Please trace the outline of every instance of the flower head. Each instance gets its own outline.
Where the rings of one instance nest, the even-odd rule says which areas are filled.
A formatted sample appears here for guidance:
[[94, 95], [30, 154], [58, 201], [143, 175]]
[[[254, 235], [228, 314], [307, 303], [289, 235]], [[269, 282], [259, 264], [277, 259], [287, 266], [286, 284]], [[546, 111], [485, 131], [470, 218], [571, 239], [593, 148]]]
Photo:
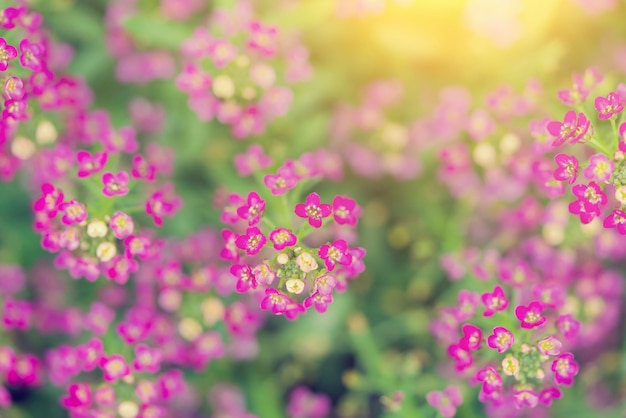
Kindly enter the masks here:
[[328, 217], [332, 212], [332, 206], [329, 204], [321, 203], [319, 195], [316, 193], [311, 193], [306, 199], [304, 204], [301, 203], [296, 205], [295, 210], [296, 215], [302, 218], [307, 218], [309, 225], [319, 229], [322, 225], [322, 219]]
[[542, 313], [543, 307], [541, 303], [536, 301], [532, 301], [528, 306], [519, 305], [515, 310], [515, 314], [517, 318], [521, 323], [521, 327], [525, 329], [531, 329], [543, 325], [546, 321], [546, 317], [541, 315]]

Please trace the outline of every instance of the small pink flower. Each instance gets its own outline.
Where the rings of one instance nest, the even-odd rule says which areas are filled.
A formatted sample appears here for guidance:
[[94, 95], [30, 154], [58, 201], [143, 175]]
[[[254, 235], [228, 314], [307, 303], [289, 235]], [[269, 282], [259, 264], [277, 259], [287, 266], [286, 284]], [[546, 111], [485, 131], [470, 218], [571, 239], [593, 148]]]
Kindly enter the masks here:
[[361, 208], [357, 205], [356, 201], [346, 196], [337, 196], [333, 199], [332, 208], [333, 216], [336, 223], [341, 225], [346, 224], [351, 226], [355, 226], [361, 213]]
[[539, 395], [539, 402], [546, 406], [551, 406], [553, 399], [557, 399], [561, 398], [562, 394], [560, 390], [556, 387], [550, 387], [541, 391]]
[[582, 112], [578, 114], [575, 111], [571, 110], [565, 114], [563, 122], [555, 121], [548, 123], [547, 128], [548, 131], [555, 139], [552, 144], [554, 146], [560, 145], [567, 140], [572, 144], [581, 140], [588, 131], [590, 126], [590, 122]]
[[148, 162], [143, 156], [139, 155], [135, 155], [132, 160], [132, 165], [131, 174], [133, 178], [139, 179], [143, 179], [147, 181], [152, 181], [155, 179], [156, 171], [156, 167]]
[[574, 339], [578, 334], [580, 327], [580, 322], [574, 318], [571, 314], [563, 314], [558, 317], [557, 322], [557, 327], [562, 334], [568, 339]]
[[272, 195], [276, 196], [284, 194], [287, 191], [294, 188], [298, 181], [294, 175], [289, 169], [285, 167], [278, 168], [277, 175], [269, 174], [264, 177], [264, 183], [271, 191]]
[[21, 53], [20, 60], [21, 65], [25, 68], [27, 68], [35, 72], [41, 71], [43, 68], [43, 60], [45, 52], [45, 48], [41, 44], [37, 43], [32, 43], [27, 39], [23, 39], [19, 45]]
[[505, 295], [503, 290], [500, 286], [496, 286], [491, 293], [487, 292], [482, 294], [481, 298], [484, 305], [485, 309], [483, 316], [488, 317], [493, 315], [494, 313], [506, 310], [508, 307], [509, 302]]
[[337, 263], [345, 266], [351, 264], [352, 260], [346, 241], [342, 240], [337, 240], [330, 244], [325, 244], [320, 247], [317, 254], [324, 260], [326, 268], [330, 271], [334, 269]]
[[332, 294], [333, 289], [337, 286], [338, 282], [337, 278], [331, 274], [324, 274], [317, 277], [315, 280], [314, 290], [320, 294], [324, 295], [328, 295]]
[[165, 185], [163, 188], [152, 194], [145, 207], [146, 213], [152, 217], [156, 226], [163, 226], [163, 218], [166, 217], [173, 216], [176, 211], [180, 208], [182, 200], [175, 193], [170, 185]]
[[562, 344], [559, 340], [552, 336], [547, 336], [549, 337], [544, 338], [537, 343], [537, 346], [541, 354], [551, 356], [559, 355]]
[[240, 218], [248, 221], [248, 226], [254, 226], [260, 221], [260, 217], [265, 209], [265, 201], [261, 199], [257, 192], [250, 192], [247, 198], [247, 203], [245, 203], [237, 209], [237, 213]]
[[464, 370], [469, 367], [473, 364], [473, 358], [469, 350], [462, 347], [458, 344], [453, 344], [448, 347], [447, 352], [449, 357], [453, 358], [456, 363], [456, 368], [459, 372]]
[[259, 144], [253, 144], [242, 154], [236, 155], [234, 161], [235, 167], [241, 176], [248, 176], [257, 171], [269, 168], [272, 163], [272, 158], [265, 154], [262, 148]]
[[325, 295], [318, 292], [314, 292], [304, 300], [303, 304], [305, 308], [309, 309], [312, 305], [318, 313], [325, 313], [329, 304], [333, 301], [332, 295], [328, 294]]
[[493, 334], [487, 338], [487, 344], [490, 348], [497, 349], [498, 353], [502, 353], [506, 351], [511, 348], [514, 342], [514, 335], [510, 331], [503, 327], [495, 327], [493, 330]]
[[546, 321], [546, 317], [541, 315], [543, 308], [541, 303], [536, 301], [532, 301], [528, 306], [519, 305], [515, 310], [515, 314], [517, 318], [521, 323], [521, 327], [524, 329], [532, 329], [539, 326], [543, 325]]
[[489, 394], [498, 391], [503, 386], [502, 378], [496, 369], [490, 366], [488, 366], [483, 369], [479, 370], [476, 375], [476, 380], [483, 383], [482, 390], [485, 394]]
[[517, 409], [520, 409], [526, 406], [530, 408], [533, 408], [537, 406], [539, 399], [539, 395], [534, 391], [530, 389], [523, 389], [521, 390], [516, 390], [513, 394], [513, 398], [514, 404]]
[[229, 271], [233, 276], [237, 278], [236, 290], [240, 293], [245, 293], [251, 288], [256, 289], [257, 285], [257, 281], [249, 266], [244, 264], [242, 265], [236, 264], [231, 266]]
[[61, 220], [63, 224], [67, 225], [71, 225], [83, 222], [87, 216], [87, 212], [85, 206], [75, 200], [70, 200], [72, 201], [61, 203], [59, 206], [59, 210], [64, 211], [65, 213]]
[[15, 59], [18, 54], [16, 48], [8, 44], [4, 38], [0, 37], [0, 72], [3, 72], [7, 70], [9, 60]]
[[287, 407], [287, 412], [290, 418], [326, 418], [330, 412], [331, 408], [331, 402], [329, 397], [323, 394], [316, 394], [312, 392], [307, 388], [303, 386], [299, 386], [292, 391], [290, 395], [289, 403]]
[[61, 398], [61, 404], [65, 407], [71, 409], [73, 408], [88, 407], [91, 405], [92, 399], [92, 393], [89, 384], [85, 383], [73, 383], [68, 386], [67, 389], [68, 394]]
[[26, 93], [22, 79], [14, 76], [9, 76], [6, 80], [4, 84], [4, 93], [8, 99], [15, 100], [22, 100]]
[[265, 26], [261, 23], [257, 21], [252, 21], [249, 26], [249, 30], [248, 47], [251, 49], [259, 52], [266, 57], [271, 57], [276, 54], [278, 46], [278, 32], [277, 28], [270, 26]]
[[[594, 154], [590, 159], [588, 165], [583, 172], [584, 176], [588, 179], [593, 180], [597, 182], [609, 182], [614, 170], [614, 162], [608, 159], [605, 155], [601, 154]], [[570, 179], [570, 184], [574, 183]]]
[[77, 154], [77, 160], [79, 165], [79, 169], [77, 174], [79, 178], [84, 178], [89, 176], [102, 170], [105, 166], [109, 155], [105, 152], [97, 152], [92, 155], [87, 151], [79, 151]]
[[573, 384], [574, 378], [578, 373], [579, 366], [574, 360], [573, 354], [569, 353], [565, 353], [558, 356], [556, 360], [553, 361], [551, 368], [555, 375], [555, 382], [562, 385], [569, 386]]
[[554, 172], [553, 176], [556, 180], [561, 181], [569, 181], [570, 185], [575, 182], [577, 175], [579, 166], [577, 158], [573, 156], [569, 156], [565, 154], [557, 154], [554, 159], [558, 167]]
[[213, 63], [216, 67], [221, 68], [225, 66], [236, 58], [238, 52], [237, 47], [232, 44], [227, 40], [221, 39], [217, 39], [212, 41], [210, 45], [207, 49], [208, 55], [212, 59]]
[[237, 251], [237, 247], [236, 242], [239, 236], [239, 235], [227, 229], [223, 229], [221, 233], [224, 242], [224, 246], [220, 253], [220, 257], [225, 260], [237, 263], [239, 259], [239, 255]]
[[267, 288], [265, 291], [265, 297], [261, 303], [261, 309], [266, 310], [270, 310], [276, 315], [284, 313], [286, 310], [289, 302], [289, 298], [273, 288]]
[[178, 89], [191, 95], [203, 92], [210, 88], [212, 81], [210, 75], [204, 71], [197, 65], [193, 63], [189, 63], [185, 65], [183, 72], [176, 77], [176, 85]]
[[142, 372], [153, 373], [158, 373], [162, 359], [162, 354], [160, 350], [150, 348], [142, 344], [138, 344], [135, 348], [135, 358], [133, 362], [133, 368], [137, 371]]
[[580, 219], [583, 224], [587, 224], [592, 221], [595, 217], [600, 216], [601, 212], [600, 207], [606, 205], [608, 200], [606, 195], [602, 191], [599, 185], [592, 181], [588, 185], [578, 184], [572, 187], [572, 192], [577, 198], [577, 200], [570, 203], [568, 207], [569, 212], [573, 214], [579, 215]]
[[426, 394], [426, 399], [428, 403], [439, 411], [443, 418], [453, 418], [456, 413], [456, 408], [461, 405], [463, 401], [460, 389], [456, 386], [450, 385], [442, 391], [432, 391]]
[[246, 251], [246, 254], [250, 255], [254, 255], [258, 253], [262, 248], [265, 244], [267, 240], [259, 228], [255, 227], [247, 228], [245, 235], [241, 235], [236, 238], [235, 242], [237, 247], [241, 249]]
[[129, 177], [127, 171], [122, 171], [114, 175], [114, 174], [110, 172], [105, 172], [102, 176], [102, 181], [104, 185], [102, 192], [106, 197], [123, 196], [128, 193], [128, 185]]
[[462, 328], [463, 336], [459, 341], [459, 345], [463, 348], [472, 351], [480, 349], [482, 341], [482, 330], [474, 325], [469, 324], [465, 324]]
[[115, 237], [119, 239], [125, 239], [133, 233], [134, 229], [134, 223], [132, 218], [128, 215], [118, 210], [111, 218], [109, 225], [113, 232]]
[[103, 357], [100, 362], [100, 366], [103, 371], [104, 375], [104, 380], [108, 382], [113, 382], [117, 380], [126, 376], [130, 375], [130, 369], [128, 365], [122, 356], [118, 354], [114, 354], [108, 357]]
[[611, 92], [606, 97], [598, 96], [594, 101], [594, 105], [598, 113], [598, 118], [601, 120], [606, 120], [610, 119], [619, 113], [623, 111], [624, 107], [624, 102], [617, 93]]
[[290, 229], [284, 228], [278, 228], [270, 232], [269, 237], [270, 241], [275, 245], [273, 245], [276, 250], [281, 251], [285, 248], [289, 246], [293, 246], [297, 243], [297, 239], [296, 235], [292, 233]]
[[321, 203], [319, 195], [316, 193], [311, 193], [306, 199], [304, 204], [300, 203], [295, 206], [295, 214], [302, 218], [307, 218], [309, 225], [319, 229], [322, 225], [322, 219], [328, 217], [332, 212], [332, 208], [330, 204]]

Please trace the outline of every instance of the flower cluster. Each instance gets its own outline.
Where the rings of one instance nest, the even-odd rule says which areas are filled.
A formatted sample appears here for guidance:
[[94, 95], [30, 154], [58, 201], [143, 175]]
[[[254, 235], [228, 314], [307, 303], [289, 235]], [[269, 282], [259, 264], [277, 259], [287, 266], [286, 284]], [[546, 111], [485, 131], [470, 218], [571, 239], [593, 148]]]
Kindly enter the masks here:
[[[232, 263], [230, 271], [236, 279], [236, 288], [239, 293], [264, 293], [260, 308], [295, 319], [308, 308], [313, 307], [319, 312], [325, 312], [332, 299], [333, 289], [345, 290], [348, 281], [362, 272], [365, 249], [358, 247], [350, 247], [348, 243], [352, 238], [344, 228], [355, 228], [362, 211], [358, 204], [348, 196], [337, 195], [328, 203], [324, 202], [316, 192], [311, 193], [301, 202], [290, 202], [307, 182], [324, 176], [323, 168], [304, 156], [297, 161], [289, 160], [274, 173], [263, 176], [265, 191], [253, 191], [244, 196], [235, 193], [228, 195], [228, 205], [224, 207], [221, 221], [233, 225], [233, 229], [224, 229], [222, 233], [225, 245], [221, 253], [222, 258]], [[270, 162], [260, 149], [256, 149], [255, 173], [269, 166]]]

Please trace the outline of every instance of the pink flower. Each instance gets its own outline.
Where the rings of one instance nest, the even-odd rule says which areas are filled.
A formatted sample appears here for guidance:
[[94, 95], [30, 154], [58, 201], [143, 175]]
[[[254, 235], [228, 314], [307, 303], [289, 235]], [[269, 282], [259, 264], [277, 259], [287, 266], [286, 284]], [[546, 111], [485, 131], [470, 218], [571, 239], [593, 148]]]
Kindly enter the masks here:
[[532, 301], [528, 306], [519, 305], [515, 310], [515, 314], [517, 318], [521, 323], [521, 327], [524, 329], [532, 329], [539, 326], [543, 325], [546, 321], [546, 317], [541, 315], [543, 308], [541, 303], [536, 301]]
[[332, 303], [333, 299], [331, 294], [322, 294], [318, 292], [314, 292], [306, 298], [303, 303], [304, 307], [308, 309], [313, 305], [315, 309], [318, 313], [325, 313], [329, 304]]
[[323, 394], [316, 394], [312, 392], [307, 388], [303, 386], [299, 386], [292, 391], [290, 395], [289, 403], [287, 407], [287, 412], [290, 418], [326, 418], [331, 410], [331, 405], [330, 398]]
[[8, 61], [16, 58], [18, 54], [16, 48], [8, 44], [4, 38], [0, 37], [0, 72], [6, 71], [8, 67]]
[[480, 349], [482, 341], [482, 330], [474, 325], [469, 324], [465, 324], [462, 328], [463, 336], [460, 340], [458, 344], [463, 348], [467, 350], [472, 351]]
[[456, 368], [459, 372], [464, 370], [469, 367], [473, 364], [473, 358], [469, 350], [462, 347], [458, 344], [453, 344], [448, 347], [447, 354], [456, 361]]
[[261, 199], [257, 192], [250, 192], [247, 198], [247, 204], [245, 203], [237, 209], [237, 213], [239, 217], [243, 219], [248, 221], [248, 225], [252, 226], [256, 224], [260, 221], [260, 217], [265, 209], [265, 201]]
[[289, 229], [285, 228], [278, 228], [270, 232], [269, 237], [270, 241], [274, 244], [274, 248], [279, 251], [281, 251], [286, 247], [295, 245], [297, 242], [297, 237]]
[[105, 152], [97, 152], [92, 155], [87, 151], [79, 151], [77, 154], [77, 160], [79, 165], [79, 169], [77, 174], [79, 178], [84, 178], [89, 176], [102, 170], [105, 166], [109, 155]]
[[178, 89], [191, 95], [193, 95], [204, 92], [211, 86], [212, 80], [209, 74], [204, 71], [197, 65], [193, 63], [189, 63], [185, 65], [183, 72], [176, 77], [176, 85]]
[[508, 306], [509, 302], [500, 286], [496, 286], [492, 293], [487, 292], [482, 294], [481, 298], [484, 305], [485, 309], [483, 316], [488, 317], [493, 315], [494, 313], [506, 310]]
[[574, 318], [571, 314], [563, 314], [558, 317], [557, 322], [557, 327], [564, 336], [569, 339], [574, 339], [577, 335], [580, 328], [580, 322]]
[[253, 144], [247, 149], [245, 153], [236, 155], [234, 161], [235, 167], [241, 176], [248, 176], [257, 171], [270, 167], [272, 163], [272, 158], [265, 154], [262, 148], [259, 144]]
[[346, 241], [342, 240], [337, 240], [330, 244], [325, 244], [320, 247], [317, 254], [324, 260], [326, 268], [330, 271], [334, 269], [337, 263], [345, 266], [351, 264], [352, 260]]
[[565, 181], [569, 180], [570, 185], [574, 183], [576, 179], [579, 166], [577, 158], [573, 156], [569, 156], [565, 154], [557, 154], [554, 159], [558, 167], [554, 172], [553, 176], [556, 180], [561, 181]]
[[555, 121], [548, 123], [547, 128], [548, 131], [555, 139], [552, 144], [554, 146], [560, 145], [567, 140], [572, 144], [577, 142], [582, 139], [589, 129], [590, 125], [590, 122], [582, 112], [578, 115], [575, 111], [571, 110], [565, 114], [563, 122]]
[[536, 407], [539, 400], [538, 394], [534, 391], [530, 389], [524, 389], [520, 390], [516, 390], [513, 394], [513, 398], [514, 404], [517, 409], [520, 409], [526, 406], [530, 408]]
[[506, 351], [511, 348], [514, 342], [514, 335], [510, 331], [503, 327], [495, 327], [493, 330], [493, 334], [487, 338], [487, 344], [490, 348], [497, 349], [498, 353], [502, 353]]
[[562, 394], [560, 390], [556, 387], [550, 387], [541, 391], [539, 395], [539, 402], [544, 405], [546, 406], [550, 406], [552, 404], [552, 400], [561, 398]]
[[551, 369], [555, 374], [555, 382], [562, 385], [569, 386], [573, 384], [574, 378], [578, 372], [578, 364], [574, 360], [573, 354], [569, 353], [565, 353], [558, 356], [556, 360], [551, 364]]
[[85, 383], [73, 383], [68, 386], [67, 389], [68, 394], [61, 398], [61, 404], [65, 407], [71, 409], [73, 408], [88, 407], [91, 405], [92, 399], [92, 393], [89, 384]]
[[64, 211], [65, 213], [61, 220], [63, 224], [67, 225], [71, 225], [83, 222], [87, 216], [87, 212], [84, 205], [74, 200], [70, 200], [72, 201], [62, 203], [58, 206], [59, 210]]
[[245, 235], [241, 235], [236, 238], [235, 242], [237, 247], [241, 249], [246, 251], [246, 254], [250, 255], [254, 255], [258, 253], [265, 244], [267, 240], [259, 228], [255, 227], [247, 228]]
[[238, 52], [237, 47], [232, 44], [228, 41], [223, 39], [214, 39], [211, 43], [207, 50], [209, 56], [212, 60], [214, 65], [219, 68], [221, 68], [225, 66], [236, 58]]
[[552, 336], [547, 336], [549, 337], [544, 338], [537, 343], [537, 346], [541, 354], [549, 356], [554, 356], [559, 354], [562, 345], [561, 342]]
[[338, 282], [337, 278], [331, 274], [325, 274], [318, 276], [315, 280], [314, 290], [320, 294], [324, 295], [328, 295], [332, 294], [333, 289], [337, 286]]
[[261, 303], [261, 309], [266, 310], [270, 310], [276, 315], [284, 313], [286, 310], [289, 302], [289, 298], [273, 288], [267, 288], [265, 291], [265, 297]]
[[232, 275], [238, 279], [236, 286], [236, 290], [240, 293], [245, 293], [251, 288], [256, 289], [257, 285], [257, 281], [249, 266], [244, 264], [242, 265], [236, 264], [231, 266], [229, 271]]
[[128, 215], [118, 210], [111, 218], [109, 225], [113, 232], [115, 237], [119, 239], [125, 239], [133, 233], [134, 229], [134, 223], [132, 218]]
[[271, 191], [272, 195], [276, 196], [284, 194], [288, 190], [293, 189], [296, 185], [298, 181], [294, 175], [289, 169], [285, 167], [278, 168], [277, 175], [269, 174], [264, 177], [264, 183]]
[[577, 198], [577, 200], [570, 203], [568, 207], [569, 212], [573, 214], [579, 215], [580, 219], [583, 224], [587, 224], [601, 214], [600, 207], [606, 204], [608, 200], [606, 195], [602, 191], [602, 189], [593, 181], [587, 185], [579, 184], [572, 187], [572, 192]]
[[179, 201], [178, 197], [173, 200], [167, 200], [167, 194], [165, 190], [159, 190], [151, 195], [150, 199], [146, 203], [146, 213], [151, 216], [156, 226], [163, 226], [163, 218], [166, 216], [171, 216], [177, 208]]
[[278, 46], [278, 32], [277, 28], [270, 26], [265, 26], [261, 23], [257, 21], [252, 21], [249, 26], [249, 30], [248, 47], [259, 52], [266, 57], [271, 57], [276, 54]]
[[105, 172], [102, 176], [102, 181], [104, 185], [102, 192], [106, 197], [123, 196], [128, 194], [128, 185], [129, 177], [127, 171], [122, 171], [114, 175], [114, 174], [110, 172]]
[[333, 200], [332, 206], [333, 216], [336, 223], [342, 225], [346, 224], [354, 227], [358, 222], [358, 218], [361, 214], [361, 208], [357, 205], [356, 201], [346, 196], [336, 196]]
[[624, 102], [617, 93], [611, 92], [606, 97], [598, 96], [594, 101], [594, 105], [598, 113], [598, 118], [601, 120], [606, 120], [610, 119], [614, 116], [623, 111], [624, 107]]
[[437, 409], [443, 418], [453, 418], [456, 413], [456, 408], [461, 405], [463, 401], [461, 392], [457, 386], [450, 385], [442, 391], [432, 391], [426, 394], [426, 399], [429, 404]]
[[[614, 170], [614, 162], [608, 159], [605, 155], [601, 154], [594, 154], [590, 159], [588, 165], [583, 172], [584, 176], [588, 179], [593, 180], [597, 182], [609, 182], [609, 181]], [[574, 183], [570, 180], [570, 184]]]
[[156, 167], [148, 162], [143, 156], [139, 155], [135, 155], [132, 160], [132, 165], [131, 174], [133, 178], [139, 179], [143, 179], [147, 181], [152, 181], [155, 179], [156, 171]]
[[225, 260], [234, 262], [238, 262], [239, 256], [237, 249], [236, 241], [239, 235], [227, 229], [223, 229], [221, 232], [224, 243], [224, 247], [222, 249], [220, 253], [220, 257]]
[[322, 225], [322, 219], [329, 216], [332, 212], [332, 208], [330, 204], [321, 203], [319, 195], [316, 193], [311, 193], [306, 199], [304, 204], [300, 203], [295, 206], [295, 214], [302, 218], [307, 218], [309, 225], [319, 229]]
[[482, 390], [485, 394], [489, 394], [498, 391], [503, 386], [502, 378], [496, 369], [490, 366], [488, 366], [483, 369], [479, 370], [476, 375], [476, 380], [483, 383]]
[[39, 43], [32, 43], [27, 39], [23, 39], [19, 45], [21, 53], [20, 60], [21, 65], [25, 68], [27, 68], [35, 72], [40, 72], [43, 68], [43, 60], [45, 52], [45, 48]]
[[133, 362], [133, 368], [137, 371], [142, 372], [153, 373], [158, 373], [162, 359], [162, 354], [160, 350], [150, 348], [142, 344], [138, 344], [135, 348], [135, 358]]
[[130, 375], [130, 369], [128, 365], [122, 356], [118, 354], [114, 354], [108, 357], [103, 357], [100, 362], [100, 366], [103, 371], [104, 375], [104, 380], [108, 382], [113, 382], [117, 380], [126, 376]]
[[22, 79], [14, 76], [9, 76], [6, 80], [4, 84], [4, 93], [8, 99], [15, 100], [22, 100], [26, 93]]

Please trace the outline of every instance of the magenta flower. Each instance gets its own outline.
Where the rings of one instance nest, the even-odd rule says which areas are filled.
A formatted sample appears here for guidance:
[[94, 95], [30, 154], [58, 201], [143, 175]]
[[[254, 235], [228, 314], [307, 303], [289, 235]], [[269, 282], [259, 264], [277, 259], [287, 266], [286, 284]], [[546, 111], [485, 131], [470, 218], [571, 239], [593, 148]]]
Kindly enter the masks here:
[[89, 176], [102, 170], [105, 166], [109, 155], [105, 152], [97, 152], [92, 155], [87, 151], [79, 151], [77, 154], [77, 160], [79, 165], [79, 169], [77, 174], [79, 178], [84, 178]]
[[281, 314], [285, 312], [287, 308], [289, 302], [289, 298], [273, 288], [267, 288], [265, 291], [265, 297], [262, 301], [260, 307], [264, 310], [271, 310], [273, 314]]
[[207, 90], [211, 86], [212, 80], [210, 74], [204, 71], [197, 65], [193, 63], [189, 63], [185, 65], [182, 73], [177, 76], [176, 81], [176, 85], [178, 89], [191, 95], [201, 93]]
[[289, 169], [285, 167], [278, 168], [277, 175], [269, 174], [264, 177], [264, 184], [270, 189], [271, 193], [275, 196], [284, 194], [288, 190], [293, 189], [296, 185], [298, 181], [294, 175]]
[[325, 295], [331, 295], [333, 290], [334, 290], [338, 283], [337, 279], [334, 275], [330, 274], [325, 274], [318, 276], [315, 280], [314, 291], [320, 294]]
[[333, 200], [332, 206], [333, 216], [336, 223], [341, 225], [346, 224], [351, 226], [355, 226], [361, 213], [361, 208], [357, 205], [356, 201], [346, 196], [336, 196]]
[[235, 242], [237, 247], [241, 249], [246, 251], [246, 254], [250, 255], [254, 255], [258, 253], [262, 248], [265, 244], [267, 240], [259, 228], [255, 227], [247, 228], [245, 235], [241, 235], [236, 238]]
[[624, 107], [624, 102], [617, 93], [611, 92], [606, 97], [598, 96], [594, 101], [594, 105], [598, 113], [598, 118], [601, 120], [606, 120], [610, 119], [619, 113], [623, 111]]
[[470, 351], [477, 350], [480, 348], [482, 341], [482, 330], [474, 325], [469, 324], [465, 324], [462, 328], [463, 336], [460, 340], [459, 343], [460, 346]]
[[114, 354], [108, 357], [103, 357], [100, 362], [100, 366], [103, 371], [104, 375], [104, 380], [108, 382], [113, 382], [130, 374], [130, 369], [128, 365], [122, 356], [118, 354]]
[[43, 196], [34, 202], [33, 208], [35, 212], [43, 212], [47, 214], [49, 218], [53, 218], [57, 215], [58, 207], [63, 201], [64, 197], [63, 193], [52, 185], [48, 183], [44, 183], [41, 187], [42, 192]]
[[89, 384], [85, 383], [73, 383], [68, 386], [67, 389], [68, 394], [61, 398], [61, 404], [68, 409], [84, 407], [90, 407], [92, 400], [92, 393]]
[[254, 21], [249, 24], [249, 36], [247, 45], [251, 49], [257, 51], [266, 57], [271, 57], [276, 54], [278, 46], [278, 31], [276, 27], [270, 26], [265, 26], [261, 23], [257, 21]]
[[206, 51], [216, 67], [221, 68], [225, 66], [236, 58], [238, 53], [237, 47], [231, 43], [227, 40], [223, 39], [213, 39]]
[[426, 399], [429, 405], [430, 405], [437, 409], [443, 418], [451, 418], [455, 416], [457, 407], [461, 405], [463, 401], [461, 393], [458, 386], [450, 385], [442, 391], [432, 391], [426, 394]]
[[532, 329], [539, 326], [543, 325], [546, 321], [546, 317], [541, 315], [543, 308], [541, 303], [537, 301], [533, 301], [527, 306], [519, 305], [515, 310], [515, 314], [517, 318], [521, 323], [521, 327], [524, 329]]
[[503, 327], [495, 327], [493, 330], [493, 334], [487, 338], [487, 344], [490, 348], [497, 349], [498, 353], [502, 353], [506, 351], [511, 348], [514, 342], [514, 335], [510, 331]]
[[345, 266], [351, 264], [352, 260], [346, 241], [342, 240], [337, 240], [330, 244], [325, 244], [320, 247], [317, 254], [324, 260], [326, 268], [330, 271], [332, 271], [337, 263]]
[[578, 365], [574, 360], [573, 354], [569, 353], [565, 353], [558, 356], [556, 360], [552, 363], [551, 368], [555, 375], [555, 382], [562, 385], [569, 386], [573, 384], [574, 378], [577, 374], [579, 369]]
[[8, 7], [0, 10], [0, 27], [7, 29], [13, 29], [15, 26], [15, 19], [19, 16], [22, 9], [20, 9], [13, 7]]
[[119, 239], [125, 239], [133, 233], [134, 229], [134, 223], [132, 218], [128, 215], [118, 210], [111, 218], [109, 225], [113, 232], [115, 237]]
[[590, 122], [582, 112], [578, 114], [575, 111], [571, 110], [565, 114], [563, 122], [555, 121], [548, 123], [547, 128], [548, 131], [555, 139], [552, 144], [554, 146], [562, 145], [567, 139], [571, 143], [575, 143], [581, 140], [588, 131], [590, 126]]
[[557, 154], [554, 159], [555, 162], [559, 167], [554, 171], [553, 176], [556, 180], [561, 181], [568, 181], [571, 185], [575, 182], [577, 175], [579, 166], [577, 158], [573, 156], [569, 156], [565, 154]]
[[539, 396], [536, 392], [531, 389], [523, 389], [519, 390], [515, 390], [513, 394], [513, 398], [514, 404], [517, 409], [521, 409], [525, 407], [533, 408], [537, 406], [539, 400]]
[[155, 348], [151, 348], [142, 344], [138, 344], [135, 348], [135, 358], [133, 362], [133, 368], [137, 371], [142, 372], [153, 373], [158, 373], [162, 359], [162, 354], [160, 350]]
[[26, 93], [22, 79], [14, 76], [9, 76], [6, 80], [4, 84], [4, 92], [7, 98], [13, 100], [22, 100]]
[[620, 235], [626, 235], [626, 212], [616, 209], [604, 219], [603, 224], [604, 228], [616, 228]]
[[151, 195], [150, 199], [146, 203], [146, 213], [151, 216], [156, 226], [163, 226], [163, 218], [166, 216], [171, 216], [175, 211], [179, 205], [179, 198], [175, 197], [172, 201], [167, 199], [167, 194], [165, 190], [159, 190]]
[[558, 317], [557, 322], [557, 327], [562, 334], [568, 339], [574, 339], [578, 334], [580, 327], [580, 322], [574, 318], [571, 314], [563, 314]]
[[156, 174], [156, 167], [148, 162], [143, 156], [139, 155], [135, 155], [132, 159], [132, 163], [131, 174], [133, 178], [139, 179], [143, 179], [147, 181], [154, 181]]
[[462, 347], [458, 344], [453, 344], [448, 347], [447, 354], [456, 361], [456, 368], [459, 372], [464, 370], [469, 367], [473, 364], [473, 358], [469, 350]]
[[110, 172], [103, 173], [102, 180], [104, 187], [102, 192], [106, 197], [123, 196], [127, 194], [129, 190], [128, 188], [129, 174], [125, 171], [121, 171], [115, 175]]
[[237, 249], [236, 241], [239, 235], [234, 232], [224, 228], [221, 232], [224, 243], [224, 247], [222, 249], [220, 253], [220, 257], [225, 260], [234, 262], [238, 262], [239, 256]]
[[316, 291], [306, 298], [303, 303], [304, 307], [308, 309], [313, 305], [315, 309], [318, 313], [325, 313], [329, 304], [332, 303], [333, 299], [331, 294], [322, 294]]
[[61, 220], [62, 223], [66, 225], [72, 225], [76, 223], [80, 223], [84, 221], [87, 216], [87, 212], [85, 206], [75, 200], [70, 200], [72, 201], [62, 203], [58, 206], [59, 210], [64, 211], [65, 213]]
[[[590, 158], [589, 163], [583, 172], [584, 176], [588, 179], [593, 180], [597, 182], [609, 182], [614, 170], [614, 162], [608, 159], [605, 155], [601, 154], [595, 154]], [[570, 180], [570, 185], [572, 182]]]
[[503, 289], [498, 285], [494, 289], [492, 293], [487, 292], [482, 294], [481, 298], [484, 305], [485, 309], [483, 316], [488, 317], [493, 315], [494, 313], [506, 310], [508, 307], [509, 302], [504, 293]]
[[593, 181], [588, 184], [590, 185], [579, 184], [572, 187], [572, 192], [577, 198], [577, 200], [570, 203], [568, 207], [569, 212], [580, 216], [581, 223], [586, 224], [592, 221], [595, 217], [600, 216], [601, 212], [600, 207], [606, 204], [608, 200], [606, 195], [602, 191], [602, 189]]
[[552, 404], [552, 400], [561, 398], [562, 394], [560, 390], [556, 387], [550, 387], [541, 391], [539, 395], [539, 402], [544, 405], [546, 406], [550, 406]]
[[244, 264], [236, 264], [231, 266], [229, 271], [232, 275], [238, 279], [236, 284], [236, 288], [237, 292], [241, 293], [245, 293], [251, 288], [256, 289], [257, 285], [257, 281], [249, 266]]
[[261, 199], [257, 192], [252, 192], [248, 194], [247, 203], [245, 203], [237, 209], [237, 215], [242, 219], [247, 220], [249, 226], [253, 226], [259, 222], [261, 216], [265, 209], [265, 201]]
[[301, 203], [296, 205], [295, 210], [296, 215], [302, 218], [307, 218], [309, 225], [319, 229], [322, 225], [322, 219], [328, 217], [332, 212], [332, 208], [330, 204], [321, 203], [319, 195], [316, 193], [311, 193], [306, 199], [304, 204]]
[[499, 390], [503, 386], [502, 378], [498, 372], [494, 367], [488, 366], [483, 369], [479, 370], [476, 375], [476, 380], [483, 383], [482, 387], [482, 391], [486, 394], [490, 394]]
[[8, 64], [9, 60], [15, 59], [18, 54], [16, 48], [8, 44], [4, 38], [0, 37], [0, 72], [4, 72], [8, 68]]
[[329, 397], [323, 394], [316, 394], [312, 392], [307, 388], [303, 386], [300, 386], [291, 391], [289, 403], [287, 407], [287, 412], [290, 418], [326, 418], [331, 410], [331, 402]]
[[19, 45], [21, 53], [20, 60], [21, 65], [25, 68], [27, 68], [35, 72], [41, 71], [43, 68], [42, 58], [44, 57], [45, 51], [44, 47], [38, 43], [32, 43], [27, 39], [23, 39]]
[[278, 228], [270, 232], [269, 237], [270, 241], [274, 244], [274, 248], [279, 251], [281, 251], [286, 247], [295, 245], [297, 242], [297, 237], [289, 229], [285, 228]]

